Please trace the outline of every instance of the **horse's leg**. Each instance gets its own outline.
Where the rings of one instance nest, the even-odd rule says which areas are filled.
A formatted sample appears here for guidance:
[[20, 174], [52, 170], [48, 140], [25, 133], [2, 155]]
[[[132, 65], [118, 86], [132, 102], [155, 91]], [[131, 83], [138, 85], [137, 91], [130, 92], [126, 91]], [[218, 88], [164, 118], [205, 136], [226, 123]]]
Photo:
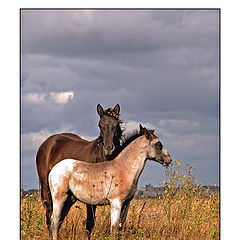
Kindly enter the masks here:
[[96, 205], [91, 205], [87, 204], [87, 215], [86, 230], [87, 228], [88, 239], [90, 239], [91, 233], [95, 223], [95, 217]]
[[67, 198], [67, 193], [65, 196], [61, 196], [61, 200], [60, 198], [59, 200], [53, 199], [53, 212], [51, 218], [50, 232], [50, 236], [52, 240], [57, 240], [58, 238], [58, 234], [60, 223], [62, 213], [64, 206], [64, 202], [65, 202]]
[[110, 201], [111, 211], [111, 232], [113, 233], [117, 233], [119, 229], [120, 218], [122, 206], [122, 202], [118, 199], [114, 199]]
[[68, 195], [68, 196], [65, 202], [64, 203], [64, 204], [61, 214], [58, 228], [60, 228], [65, 218], [73, 204], [75, 203], [77, 199], [73, 196], [73, 194], [69, 192]]
[[120, 220], [119, 229], [121, 232], [124, 222], [125, 224], [125, 222], [127, 215], [130, 204], [130, 200], [126, 200], [123, 204], [121, 211]]

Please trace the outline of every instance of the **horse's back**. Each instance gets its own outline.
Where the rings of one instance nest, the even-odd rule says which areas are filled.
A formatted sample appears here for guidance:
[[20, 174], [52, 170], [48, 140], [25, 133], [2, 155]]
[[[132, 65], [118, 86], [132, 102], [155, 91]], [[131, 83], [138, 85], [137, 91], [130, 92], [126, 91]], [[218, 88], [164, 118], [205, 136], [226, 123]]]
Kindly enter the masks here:
[[[37, 164], [43, 155], [44, 156], [49, 155], [55, 145], [59, 144], [64, 145], [84, 145], [89, 144], [89, 141], [83, 139], [77, 135], [76, 134], [68, 133], [63, 133], [59, 134], [55, 134], [47, 138], [41, 145], [37, 153]], [[58, 150], [60, 151], [60, 149], [58, 146]]]
[[71, 133], [60, 133], [62, 134], [57, 134], [55, 135], [65, 136], [69, 139], [78, 141], [83, 142], [88, 142], [88, 141], [75, 134]]
[[65, 158], [73, 158], [79, 155], [77, 151], [76, 153], [76, 149], [80, 149], [90, 143], [88, 141], [83, 139], [77, 135], [76, 134], [68, 133], [62, 133], [60, 134], [55, 134], [47, 138], [41, 145], [38, 150], [36, 157], [36, 161], [38, 173], [41, 182], [42, 178], [46, 178], [47, 175], [54, 165]]

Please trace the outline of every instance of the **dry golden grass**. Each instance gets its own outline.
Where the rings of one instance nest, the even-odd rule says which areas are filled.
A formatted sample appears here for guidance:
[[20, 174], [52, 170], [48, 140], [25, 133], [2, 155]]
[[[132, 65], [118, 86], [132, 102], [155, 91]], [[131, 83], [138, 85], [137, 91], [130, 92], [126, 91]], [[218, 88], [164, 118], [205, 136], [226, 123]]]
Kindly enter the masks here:
[[[166, 181], [165, 183], [166, 189], [161, 198], [149, 199], [132, 199], [126, 221], [119, 239], [135, 239], [182, 240], [219, 239], [219, 193], [206, 193], [202, 186], [196, 183], [195, 179], [192, 175], [192, 169], [190, 166], [185, 175], [180, 172], [180, 162], [176, 162], [166, 173]], [[49, 239], [47, 228], [45, 222], [45, 211], [41, 202], [39, 193], [35, 193], [30, 196], [21, 197], [21, 239]], [[64, 240], [73, 239], [88, 239], [85, 231], [86, 209], [84, 204], [77, 202], [71, 209], [63, 223], [60, 232], [60, 239]], [[114, 239], [109, 233], [110, 227], [110, 206], [97, 207], [96, 216], [96, 224], [93, 231], [92, 240]]]

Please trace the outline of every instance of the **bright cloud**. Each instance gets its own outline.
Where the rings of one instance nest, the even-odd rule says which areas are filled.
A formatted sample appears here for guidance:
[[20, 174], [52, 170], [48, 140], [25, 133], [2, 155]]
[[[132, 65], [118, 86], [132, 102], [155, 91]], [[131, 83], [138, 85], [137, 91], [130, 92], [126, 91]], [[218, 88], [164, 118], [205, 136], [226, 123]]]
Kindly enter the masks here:
[[23, 100], [36, 104], [44, 103], [45, 101], [45, 96], [46, 96], [45, 94], [35, 93], [30, 93], [23, 95]]
[[50, 92], [49, 94], [43, 93], [28, 93], [23, 95], [23, 101], [29, 102], [35, 104], [42, 104], [52, 102], [56, 104], [62, 105], [68, 103], [74, 96], [74, 92], [72, 91], [66, 91], [64, 92]]
[[58, 93], [52, 92], [50, 94], [51, 101], [52, 99], [55, 103], [60, 104], [64, 104], [68, 103], [71, 98], [72, 100], [74, 96], [74, 92], [70, 91], [66, 91], [68, 92], [62, 92]]

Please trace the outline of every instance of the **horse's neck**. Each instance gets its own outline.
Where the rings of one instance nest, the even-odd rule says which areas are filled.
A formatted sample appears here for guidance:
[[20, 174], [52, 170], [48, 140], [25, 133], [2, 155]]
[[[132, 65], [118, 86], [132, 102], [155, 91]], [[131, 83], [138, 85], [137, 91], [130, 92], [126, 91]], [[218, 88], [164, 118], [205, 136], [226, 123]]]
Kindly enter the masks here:
[[[102, 137], [98, 137], [98, 138], [90, 142], [91, 144], [90, 153], [92, 154], [90, 154], [93, 158], [93, 162], [101, 162], [106, 160], [106, 158], [103, 152], [103, 144], [101, 138]], [[91, 160], [90, 162], [92, 162]]]
[[147, 152], [148, 142], [147, 140], [143, 135], [135, 140], [124, 149], [119, 155], [116, 159], [116, 162], [119, 162], [119, 164], [124, 165], [130, 175], [137, 179], [138, 179], [145, 165], [147, 156]]
[[120, 139], [118, 138], [114, 138], [114, 140], [113, 141], [116, 148], [120, 149], [121, 145], [120, 143]]

